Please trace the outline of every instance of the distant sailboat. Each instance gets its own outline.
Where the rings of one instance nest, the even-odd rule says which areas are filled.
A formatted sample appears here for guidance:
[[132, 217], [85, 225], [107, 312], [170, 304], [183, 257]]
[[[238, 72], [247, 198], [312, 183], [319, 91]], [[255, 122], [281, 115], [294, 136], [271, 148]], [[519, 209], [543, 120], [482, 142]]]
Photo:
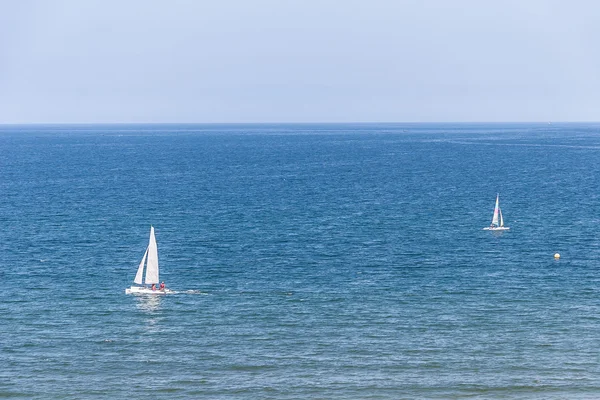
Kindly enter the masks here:
[[493, 217], [492, 221], [489, 227], [482, 228], [485, 230], [500, 231], [507, 230], [511, 229], [509, 227], [505, 227], [501, 210], [499, 206], [499, 195], [498, 193], [496, 200]]
[[[141, 286], [132, 286], [126, 289], [126, 294], [164, 294], [172, 292], [167, 289], [156, 289], [148, 288], [147, 285], [157, 285], [159, 282], [159, 271], [157, 245], [154, 232], [154, 228], [151, 225], [150, 237], [149, 244], [139, 265], [134, 281], [134, 283]], [[143, 280], [144, 265], [146, 264], [145, 280]]]

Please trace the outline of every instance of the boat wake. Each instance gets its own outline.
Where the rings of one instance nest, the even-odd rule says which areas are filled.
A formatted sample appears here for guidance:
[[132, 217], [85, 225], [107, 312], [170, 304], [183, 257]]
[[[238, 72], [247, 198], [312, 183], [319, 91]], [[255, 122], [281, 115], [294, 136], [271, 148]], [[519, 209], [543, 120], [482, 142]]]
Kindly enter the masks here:
[[182, 295], [186, 294], [203, 295], [208, 295], [208, 293], [200, 291], [201, 290], [186, 290], [180, 291], [168, 289], [167, 295]]
[[187, 291], [180, 292], [178, 293], [187, 294], [205, 295], [208, 295], [208, 293], [203, 292], [199, 290], [185, 290]]

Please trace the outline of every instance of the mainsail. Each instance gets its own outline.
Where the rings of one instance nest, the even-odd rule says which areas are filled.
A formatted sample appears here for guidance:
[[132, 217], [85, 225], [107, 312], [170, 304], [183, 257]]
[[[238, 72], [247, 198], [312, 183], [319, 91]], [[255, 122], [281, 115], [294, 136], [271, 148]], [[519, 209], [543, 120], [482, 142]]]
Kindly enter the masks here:
[[500, 213], [500, 218], [502, 218], [501, 215], [499, 208], [499, 195], [497, 195], [497, 197], [494, 210], [492, 222], [492, 225], [498, 226], [499, 225], [498, 223], [499, 215]]
[[150, 240], [148, 248], [147, 267], [146, 266], [145, 284], [155, 284], [159, 283], [159, 269], [158, 260], [157, 245], [154, 233], [154, 229], [155, 228], [151, 227]]

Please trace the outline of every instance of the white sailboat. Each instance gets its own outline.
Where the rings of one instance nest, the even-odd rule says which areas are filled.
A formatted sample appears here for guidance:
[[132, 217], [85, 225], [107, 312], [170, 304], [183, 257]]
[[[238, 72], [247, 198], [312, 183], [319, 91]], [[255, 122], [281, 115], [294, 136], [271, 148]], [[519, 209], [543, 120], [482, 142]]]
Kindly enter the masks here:
[[[149, 244], [139, 265], [134, 281], [138, 286], [133, 286], [133, 285], [125, 290], [126, 294], [164, 294], [172, 292], [167, 289], [153, 289], [148, 287], [147, 285], [158, 285], [159, 281], [159, 271], [157, 245], [154, 232], [154, 228], [151, 225]], [[143, 279], [144, 267], [146, 265], [145, 279]]]
[[498, 231], [500, 231], [509, 230], [510, 228], [509, 227], [505, 227], [501, 210], [499, 206], [499, 195], [498, 193], [496, 200], [493, 217], [492, 221], [489, 227], [482, 228], [485, 230]]

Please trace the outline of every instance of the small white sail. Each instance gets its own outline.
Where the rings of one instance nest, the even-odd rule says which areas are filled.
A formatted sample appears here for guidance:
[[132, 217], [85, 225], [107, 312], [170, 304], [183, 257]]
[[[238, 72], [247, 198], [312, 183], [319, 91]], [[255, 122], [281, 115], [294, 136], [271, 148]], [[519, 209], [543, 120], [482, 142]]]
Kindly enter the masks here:
[[494, 210], [492, 222], [492, 225], [498, 226], [499, 210], [499, 195], [497, 195], [497, 197]]
[[134, 281], [135, 284], [141, 285], [142, 283], [142, 279], [144, 266], [148, 252], [148, 248], [147, 248], [141, 261], [138, 268]]
[[157, 245], [154, 232], [154, 228], [151, 226], [150, 239], [148, 250], [147, 264], [146, 271], [145, 280], [145, 284], [159, 284], [159, 269], [158, 260]]
[[500, 221], [500, 225], [498, 226], [502, 227], [504, 226], [504, 224], [501, 210], [499, 207], [498, 211], [499, 210]]

